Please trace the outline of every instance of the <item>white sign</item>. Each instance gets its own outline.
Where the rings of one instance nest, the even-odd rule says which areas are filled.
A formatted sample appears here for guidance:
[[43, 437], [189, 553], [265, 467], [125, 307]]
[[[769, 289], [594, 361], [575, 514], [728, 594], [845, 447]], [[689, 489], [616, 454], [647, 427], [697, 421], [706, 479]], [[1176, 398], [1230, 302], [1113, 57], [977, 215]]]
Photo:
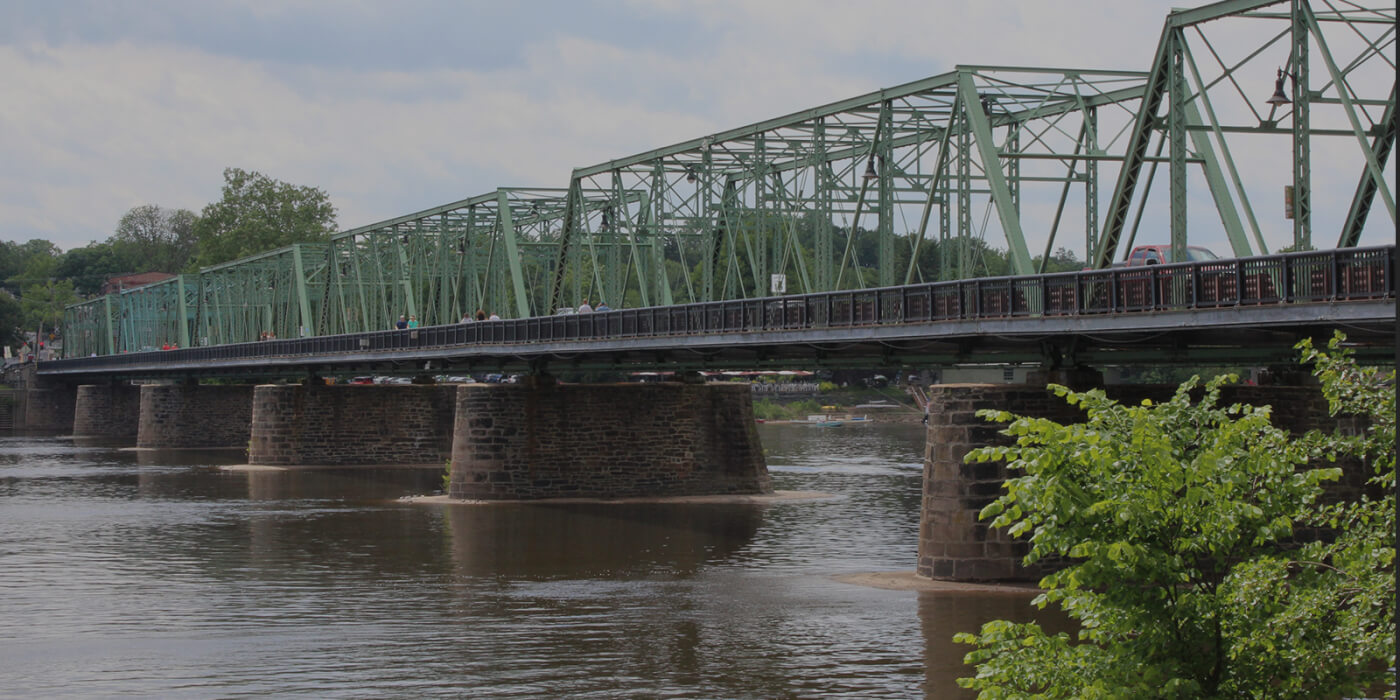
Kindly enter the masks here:
[[778, 274], [772, 274], [770, 286], [771, 293], [778, 294], [786, 293], [786, 275], [780, 273]]

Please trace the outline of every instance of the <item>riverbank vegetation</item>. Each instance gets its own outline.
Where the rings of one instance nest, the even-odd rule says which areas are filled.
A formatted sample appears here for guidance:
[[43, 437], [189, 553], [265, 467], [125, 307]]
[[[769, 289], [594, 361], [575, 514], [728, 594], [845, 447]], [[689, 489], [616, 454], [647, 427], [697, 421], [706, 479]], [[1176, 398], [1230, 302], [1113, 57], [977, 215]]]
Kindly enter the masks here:
[[[1081, 624], [1077, 640], [1064, 633], [1050, 635], [1034, 623], [989, 622], [976, 634], [959, 634], [955, 640], [977, 647], [966, 658], [977, 674], [959, 681], [985, 699], [1019, 697], [1062, 698], [1210, 697], [1295, 698], [1365, 695], [1388, 677], [1395, 662], [1395, 372], [1356, 366], [1337, 336], [1325, 351], [1300, 343], [1304, 362], [1312, 365], [1333, 413], [1363, 426], [1354, 435], [1314, 432], [1295, 437], [1271, 425], [1269, 408], [1220, 404], [1220, 387], [1235, 378], [1221, 376], [1205, 383], [1203, 398], [1193, 402], [1194, 379], [1183, 383], [1173, 399], [1161, 405], [1121, 406], [1099, 391], [1077, 392], [1054, 386], [1055, 393], [1086, 410], [1087, 422], [1073, 425], [984, 411], [986, 419], [1007, 424], [1014, 446], [981, 448], [968, 455], [971, 461], [1006, 460], [1013, 474], [1002, 496], [982, 511], [983, 518], [1031, 542], [1029, 561], [1060, 559], [1066, 566], [1042, 579], [1037, 606], [1056, 605]], [[1366, 470], [1367, 488], [1342, 500], [1324, 498], [1323, 486], [1340, 478], [1339, 460], [1355, 460]]]

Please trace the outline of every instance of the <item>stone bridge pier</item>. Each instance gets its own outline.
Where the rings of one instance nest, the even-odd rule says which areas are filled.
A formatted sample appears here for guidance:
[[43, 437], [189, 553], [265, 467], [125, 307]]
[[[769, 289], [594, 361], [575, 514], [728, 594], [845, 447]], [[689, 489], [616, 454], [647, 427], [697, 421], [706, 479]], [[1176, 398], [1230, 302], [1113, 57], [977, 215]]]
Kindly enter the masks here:
[[134, 441], [139, 434], [141, 386], [115, 382], [114, 383], [82, 385], [77, 387], [72, 431], [75, 438], [129, 439]]
[[573, 497], [600, 498], [770, 493], [772, 486], [757, 434], [748, 385], [665, 384], [560, 385], [545, 381], [527, 385], [464, 385], [457, 395], [450, 492], [452, 498], [503, 500]]
[[140, 413], [136, 447], [147, 448], [226, 448], [247, 446], [251, 419], [253, 386], [247, 385], [147, 384], [140, 387]]
[[442, 466], [451, 454], [456, 393], [456, 385], [309, 385], [264, 385], [256, 387], [252, 397], [252, 424], [249, 451], [249, 464], [280, 466], [301, 465], [385, 465]]
[[[1048, 418], [1062, 423], [1083, 420], [1083, 412], [1045, 389], [1043, 384], [1003, 385], [975, 384], [932, 385], [929, 390], [929, 409], [916, 575], [924, 578], [963, 581], [1037, 581], [1054, 562], [1028, 567], [1021, 562], [1029, 547], [1024, 539], [1015, 538], [977, 518], [979, 511], [1003, 493], [1002, 485], [1008, 475], [1004, 462], [964, 463], [964, 456], [976, 447], [1011, 444], [1011, 439], [998, 432], [1006, 426], [985, 422], [975, 415], [979, 409], [1007, 410], [1020, 415]], [[1329, 414], [1327, 403], [1317, 386], [1232, 386], [1222, 387], [1221, 402], [1272, 406], [1273, 424], [1296, 434], [1338, 424]], [[1104, 388], [1109, 397], [1126, 404], [1136, 404], [1146, 397], [1161, 402], [1174, 395], [1175, 386], [1149, 385], [1111, 385]], [[1356, 475], [1348, 475], [1338, 489], [1358, 488]]]

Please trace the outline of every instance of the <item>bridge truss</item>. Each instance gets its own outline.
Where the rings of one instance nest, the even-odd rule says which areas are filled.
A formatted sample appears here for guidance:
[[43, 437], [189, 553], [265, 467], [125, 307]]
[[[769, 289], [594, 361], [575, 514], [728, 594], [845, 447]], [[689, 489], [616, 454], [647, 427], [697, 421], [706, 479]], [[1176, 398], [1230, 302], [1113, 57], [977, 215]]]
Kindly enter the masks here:
[[[1094, 266], [1105, 267], [1145, 235], [1168, 237], [1174, 248], [1222, 234], [1236, 257], [1266, 252], [1277, 236], [1277, 203], [1287, 185], [1290, 248], [1311, 249], [1315, 229], [1335, 233], [1337, 247], [1356, 246], [1377, 200], [1395, 224], [1394, 183], [1388, 176], [1394, 137], [1396, 8], [1341, 0], [1231, 0], [1169, 14], [1147, 71], [974, 66], [576, 170], [562, 189], [506, 188], [338, 234], [325, 243], [294, 245], [70, 307], [65, 317], [65, 354], [70, 357], [135, 351], [172, 344], [184, 347], [374, 331], [388, 328], [401, 315], [415, 315], [422, 326], [450, 323], [479, 310], [511, 319], [546, 315], [590, 297], [620, 309], [859, 289], [983, 276], [1044, 272], [1056, 249], [1076, 250]], [[1348, 163], [1358, 184], [1348, 200], [1313, 196], [1313, 143], [1325, 144], [1326, 159]], [[1006, 268], [994, 264], [991, 248], [1005, 249]], [[1277, 76], [1277, 94], [1265, 101], [1262, 91]], [[1166, 164], [1166, 187], [1151, 187]]]

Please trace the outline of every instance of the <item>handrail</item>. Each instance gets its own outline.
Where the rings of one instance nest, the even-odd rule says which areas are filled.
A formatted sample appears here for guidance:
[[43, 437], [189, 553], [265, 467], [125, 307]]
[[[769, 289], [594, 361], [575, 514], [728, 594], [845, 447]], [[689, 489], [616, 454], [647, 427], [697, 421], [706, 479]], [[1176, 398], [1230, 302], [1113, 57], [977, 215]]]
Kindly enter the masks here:
[[453, 324], [406, 330], [393, 330], [43, 361], [43, 365], [61, 371], [168, 362], [175, 363], [263, 358], [291, 358], [412, 349], [662, 337], [720, 333], [746, 333], [992, 319], [1101, 315], [1395, 298], [1396, 245], [1218, 260], [1022, 276], [996, 277], [859, 290], [847, 290], [778, 297], [707, 302], [578, 314]]

